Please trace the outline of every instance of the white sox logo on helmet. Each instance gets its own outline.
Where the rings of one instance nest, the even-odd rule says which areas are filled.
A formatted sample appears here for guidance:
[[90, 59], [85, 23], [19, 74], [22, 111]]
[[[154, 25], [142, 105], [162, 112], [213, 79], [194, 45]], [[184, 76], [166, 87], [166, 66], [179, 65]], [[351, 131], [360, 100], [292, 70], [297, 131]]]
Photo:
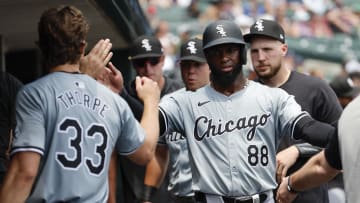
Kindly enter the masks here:
[[221, 37], [226, 37], [227, 35], [222, 25], [220, 24], [216, 26], [217, 33], [221, 35]]
[[140, 42], [142, 43], [142, 47], [144, 47], [146, 51], [152, 51], [152, 46], [150, 44], [148, 39], [144, 39]]
[[197, 42], [191, 41], [190, 40], [187, 44], [187, 48], [185, 49], [189, 50], [190, 54], [196, 54], [197, 52], [197, 48], [195, 47], [196, 43]]
[[260, 20], [256, 21], [255, 25], [256, 24], [254, 27], [259, 31], [264, 31], [264, 29], [263, 20]]

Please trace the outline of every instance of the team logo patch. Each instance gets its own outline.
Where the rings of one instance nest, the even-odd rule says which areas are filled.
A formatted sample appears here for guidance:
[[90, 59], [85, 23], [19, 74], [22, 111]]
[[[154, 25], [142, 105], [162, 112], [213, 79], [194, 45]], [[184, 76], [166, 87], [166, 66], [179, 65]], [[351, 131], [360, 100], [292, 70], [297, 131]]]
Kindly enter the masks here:
[[199, 107], [204, 105], [210, 102], [211, 101], [205, 101], [203, 102], [198, 102], [198, 105]]
[[220, 24], [221, 25], [217, 25], [216, 28], [218, 35], [219, 33], [221, 37], [226, 37], [227, 35], [227, 34], [224, 29], [222, 25]]
[[260, 20], [256, 21], [254, 28], [255, 27], [260, 33], [260, 31], [264, 31], [264, 29], [263, 20]]
[[187, 45], [187, 48], [185, 49], [189, 50], [190, 54], [196, 54], [197, 53], [197, 49], [195, 45], [196, 45], [196, 42], [192, 41], [189, 41]]
[[148, 39], [143, 39], [141, 43], [142, 43], [142, 46], [141, 47], [145, 48], [146, 51], [152, 51], [152, 46], [150, 44]]
[[280, 34], [279, 38], [280, 36], [280, 40], [281, 38], [283, 41], [284, 37], [283, 34]]

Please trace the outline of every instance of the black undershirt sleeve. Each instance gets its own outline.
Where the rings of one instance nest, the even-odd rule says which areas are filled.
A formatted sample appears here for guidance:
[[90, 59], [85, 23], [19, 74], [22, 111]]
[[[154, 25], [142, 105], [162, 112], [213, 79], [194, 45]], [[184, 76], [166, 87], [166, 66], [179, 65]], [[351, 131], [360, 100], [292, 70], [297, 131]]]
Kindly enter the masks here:
[[293, 136], [296, 139], [301, 139], [313, 145], [321, 147], [325, 147], [329, 141], [332, 136], [336, 133], [336, 131], [335, 127], [329, 124], [314, 120], [314, 119], [309, 116], [302, 116], [296, 123], [294, 127]]
[[128, 93], [125, 88], [124, 88], [120, 94], [121, 97], [127, 102], [135, 117], [140, 123], [143, 111], [143, 105], [140, 101], [135, 98], [134, 98], [129, 94]]
[[[126, 90], [127, 89], [123, 89], [123, 90], [120, 94], [121, 97], [127, 102], [135, 117], [140, 123], [142, 116], [144, 108], [142, 103], [138, 100], [130, 95]], [[164, 115], [161, 113], [159, 113], [159, 119], [160, 131], [160, 135], [162, 135], [165, 133], [166, 129]]]
[[335, 136], [332, 136], [329, 142], [324, 151], [325, 153], [325, 157], [330, 166], [338, 170], [340, 170], [342, 169], [342, 165], [340, 155], [338, 138], [338, 134], [336, 132]]

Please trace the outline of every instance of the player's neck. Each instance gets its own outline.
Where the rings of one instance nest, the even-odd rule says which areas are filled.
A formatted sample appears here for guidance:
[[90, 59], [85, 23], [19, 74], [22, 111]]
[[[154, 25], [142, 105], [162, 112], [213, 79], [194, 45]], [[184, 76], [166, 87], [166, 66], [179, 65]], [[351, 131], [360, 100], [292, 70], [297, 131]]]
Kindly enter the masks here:
[[55, 67], [50, 70], [50, 72], [61, 72], [76, 73], [80, 73], [80, 71], [79, 64], [62, 64], [64, 65], [60, 65]]
[[246, 88], [248, 84], [249, 83], [247, 78], [243, 77], [243, 76], [241, 73], [236, 80], [229, 86], [223, 86], [213, 81], [211, 82], [211, 86], [217, 91], [227, 96], [229, 96], [241, 90]]
[[285, 67], [282, 67], [278, 72], [277, 74], [270, 78], [265, 79], [261, 79], [262, 82], [266, 85], [272, 87], [279, 87], [286, 83], [288, 80], [290, 76], [291, 72], [291, 70]]

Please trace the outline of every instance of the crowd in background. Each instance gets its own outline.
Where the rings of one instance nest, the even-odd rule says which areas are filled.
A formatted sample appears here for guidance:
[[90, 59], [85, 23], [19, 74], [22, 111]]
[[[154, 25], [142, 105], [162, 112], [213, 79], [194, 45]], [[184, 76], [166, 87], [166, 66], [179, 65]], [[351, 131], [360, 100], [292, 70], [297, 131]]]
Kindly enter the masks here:
[[[193, 35], [202, 33], [204, 27], [211, 21], [219, 19], [227, 19], [234, 20], [239, 26], [243, 33], [247, 33], [251, 24], [252, 24], [258, 19], [268, 19], [275, 20], [282, 25], [288, 38], [300, 38], [304, 37], [328, 39], [330, 40], [337, 36], [343, 36], [357, 40], [360, 36], [360, 11], [353, 7], [349, 7], [349, 0], [320, 0], [316, 1], [304, 0], [171, 0], [139, 0], [148, 19], [155, 32], [155, 34], [160, 40], [165, 48], [165, 52], [167, 55], [164, 67], [164, 73], [179, 77], [178, 70], [174, 69], [178, 55], [178, 52], [181, 42], [186, 40]], [[288, 57], [289, 67], [325, 79], [332, 80], [326, 77], [323, 69], [300, 70], [303, 60], [302, 56], [294, 52], [290, 51]], [[358, 59], [355, 54], [352, 54], [352, 50], [348, 50], [348, 54], [342, 56], [343, 60], [340, 65], [343, 71], [337, 73], [341, 75], [355, 72], [360, 72], [360, 64]], [[178, 14], [179, 20], [173, 20]], [[251, 70], [251, 64], [246, 65]]]

